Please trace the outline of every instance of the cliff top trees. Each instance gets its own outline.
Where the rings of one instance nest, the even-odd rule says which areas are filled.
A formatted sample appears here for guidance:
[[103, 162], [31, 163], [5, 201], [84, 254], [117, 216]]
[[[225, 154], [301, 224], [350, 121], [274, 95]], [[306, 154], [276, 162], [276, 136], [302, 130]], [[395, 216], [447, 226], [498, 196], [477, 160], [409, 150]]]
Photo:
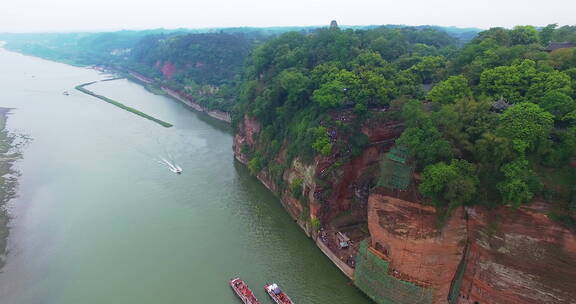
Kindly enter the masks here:
[[[540, 31], [530, 26], [519, 26], [511, 30], [496, 28], [483, 32], [461, 49], [457, 49], [453, 39], [438, 31], [407, 28], [382, 28], [367, 30], [322, 29], [308, 35], [297, 33], [285, 34], [256, 49], [251, 57], [245, 82], [248, 94], [239, 102], [243, 112], [256, 116], [268, 132], [270, 139], [287, 148], [287, 161], [295, 157], [310, 161], [317, 156], [333, 157], [340, 161], [353, 157], [367, 141], [365, 135], [360, 136], [362, 124], [378, 116], [403, 120], [405, 129], [395, 143], [408, 148], [422, 174], [421, 192], [444, 207], [476, 202], [499, 203], [517, 206], [539, 194], [547, 171], [533, 169], [542, 166], [561, 166], [574, 156], [576, 113], [574, 86], [576, 82], [576, 63], [570, 50], [549, 54], [544, 51], [542, 40], [569, 37], [576, 32], [576, 28], [555, 29], [552, 25]], [[493, 107], [495, 101], [505, 99], [509, 107]], [[430, 84], [431, 88], [424, 99], [424, 91]]]
[[437, 85], [429, 92], [427, 96], [431, 101], [442, 104], [446, 104], [455, 102], [457, 100], [472, 96], [472, 92], [468, 85], [468, 80], [464, 76], [458, 75], [460, 76], [452, 76]]
[[[257, 117], [264, 126], [273, 128], [273, 139], [287, 143], [290, 157], [310, 150], [301, 148], [303, 143], [311, 146], [311, 150], [319, 154], [326, 155], [332, 151], [331, 147], [344, 147], [347, 141], [358, 136], [362, 118], [374, 109], [386, 109], [391, 101], [403, 95], [421, 96], [420, 83], [442, 79], [446, 59], [439, 55], [442, 48], [455, 46], [455, 40], [442, 32], [428, 29], [418, 30], [408, 28], [380, 29], [364, 31], [342, 30], [338, 28], [316, 30], [313, 34], [290, 33], [284, 34], [256, 48], [250, 58], [246, 75], [245, 88], [249, 89], [240, 102], [239, 108]], [[404, 50], [393, 55], [379, 44], [385, 41], [424, 53], [428, 56], [407, 56]], [[328, 114], [348, 110], [356, 115], [350, 120], [340, 119]], [[357, 149], [350, 148], [338, 153], [351, 157]], [[359, 139], [354, 146], [362, 146]]]
[[521, 103], [513, 106], [506, 110], [500, 117], [500, 123], [496, 133], [509, 139], [514, 143], [517, 148], [518, 152], [522, 153], [532, 151], [547, 140], [553, 124], [553, 116], [539, 107], [539, 106], [533, 103]]
[[438, 207], [451, 208], [471, 202], [477, 191], [479, 181], [476, 175], [476, 169], [474, 165], [464, 160], [457, 160], [453, 159], [449, 164], [442, 162], [437, 163], [426, 167], [423, 173], [423, 182], [419, 185], [419, 189], [422, 194], [432, 198]]

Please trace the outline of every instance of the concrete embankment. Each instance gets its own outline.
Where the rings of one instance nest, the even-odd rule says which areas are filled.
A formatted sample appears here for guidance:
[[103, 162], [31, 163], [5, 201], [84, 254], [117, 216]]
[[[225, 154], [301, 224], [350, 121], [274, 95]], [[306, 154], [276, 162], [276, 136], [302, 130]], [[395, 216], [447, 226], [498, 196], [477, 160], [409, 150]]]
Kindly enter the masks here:
[[85, 87], [93, 84], [98, 81], [86, 83], [77, 86], [74, 88], [86, 94], [97, 98], [114, 105], [120, 108], [137, 115], [155, 122], [167, 128], [174, 126], [171, 124], [151, 116], [136, 109], [125, 105], [119, 102], [106, 97], [95, 93], [85, 88]]

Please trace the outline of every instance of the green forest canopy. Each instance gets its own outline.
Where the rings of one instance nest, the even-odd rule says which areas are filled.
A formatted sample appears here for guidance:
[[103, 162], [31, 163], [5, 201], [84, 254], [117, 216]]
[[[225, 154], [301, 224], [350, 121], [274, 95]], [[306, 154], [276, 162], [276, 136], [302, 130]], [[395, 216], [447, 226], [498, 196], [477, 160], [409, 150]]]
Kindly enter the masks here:
[[342, 160], [355, 156], [367, 142], [360, 131], [362, 124], [383, 117], [402, 120], [406, 128], [396, 143], [407, 147], [423, 175], [419, 190], [437, 206], [449, 209], [462, 204], [482, 203], [490, 205], [507, 204], [515, 206], [528, 202], [538, 195], [549, 198], [568, 206], [576, 177], [569, 163], [576, 155], [576, 48], [566, 48], [548, 52], [544, 49], [550, 41], [576, 41], [576, 27], [550, 25], [541, 29], [528, 26], [519, 26], [512, 29], [494, 28], [483, 32], [461, 47], [459, 41], [444, 32], [432, 29], [396, 28], [379, 28], [368, 30], [321, 29], [311, 34], [287, 33], [257, 47], [248, 59], [240, 99], [236, 106], [236, 120], [245, 114], [256, 117], [263, 125], [257, 150], [251, 155], [261, 167], [280, 175], [285, 165], [275, 160], [281, 146], [286, 146], [288, 161], [297, 156], [306, 162], [319, 155]]

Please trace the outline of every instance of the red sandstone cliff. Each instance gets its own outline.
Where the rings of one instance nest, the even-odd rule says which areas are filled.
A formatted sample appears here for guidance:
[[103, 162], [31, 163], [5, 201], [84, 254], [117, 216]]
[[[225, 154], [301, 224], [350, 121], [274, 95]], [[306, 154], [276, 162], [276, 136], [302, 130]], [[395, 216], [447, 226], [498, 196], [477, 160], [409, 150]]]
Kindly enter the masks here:
[[[380, 124], [375, 127], [364, 127], [361, 131], [369, 137], [369, 145], [360, 155], [334, 169], [335, 158], [319, 156], [310, 164], [302, 164], [299, 159], [295, 159], [284, 173], [283, 179], [288, 186], [296, 177], [304, 180], [303, 189], [303, 195], [307, 197], [308, 206], [304, 207], [300, 201], [294, 198], [290, 192], [286, 190], [279, 194], [285, 206], [295, 218], [300, 219], [302, 211], [309, 210], [310, 214], [305, 215], [304, 218], [321, 218], [323, 222], [328, 222], [340, 213], [350, 210], [353, 199], [366, 201], [370, 184], [378, 173], [378, 162], [382, 158], [382, 154], [388, 150], [392, 144], [394, 139], [398, 137], [402, 130], [402, 126], [399, 122], [393, 121], [384, 124]], [[246, 115], [241, 122], [235, 135], [233, 148], [236, 159], [245, 164], [249, 161], [248, 156], [242, 151], [247, 147], [256, 150], [256, 137], [261, 130], [261, 126], [258, 121]], [[269, 174], [266, 170], [256, 175], [271, 191], [277, 192]], [[275, 159], [279, 162], [285, 162], [284, 157], [281, 152]], [[358, 212], [365, 219], [365, 209]], [[316, 182], [321, 179], [321, 184]]]
[[[321, 218], [325, 224], [344, 210], [367, 218], [372, 247], [381, 253], [383, 258], [390, 262], [390, 275], [402, 280], [433, 289], [433, 303], [447, 303], [449, 293], [459, 295], [454, 302], [467, 304], [548, 303], [576, 303], [576, 234], [551, 221], [544, 212], [524, 207], [517, 210], [505, 207], [490, 211], [480, 207], [455, 209], [445, 225], [440, 230], [437, 226], [437, 212], [434, 207], [419, 203], [412, 184], [411, 191], [395, 193], [391, 191], [374, 191], [369, 195], [367, 187], [378, 173], [378, 163], [403, 128], [396, 121], [365, 126], [361, 131], [369, 137], [370, 145], [357, 157], [328, 172], [335, 160], [329, 157], [317, 157], [313, 163], [306, 165], [296, 160], [289, 165], [282, 178], [288, 186], [294, 178], [304, 179], [303, 195], [308, 198], [309, 205], [305, 207], [301, 201], [294, 198], [286, 188], [280, 194], [268, 171], [264, 170], [256, 175], [266, 186], [281, 197], [282, 204], [308, 233], [312, 232], [309, 223], [301, 219]], [[244, 164], [250, 160], [243, 152], [243, 147], [255, 148], [257, 136], [262, 127], [255, 119], [244, 117], [234, 138], [235, 157]], [[458, 284], [454, 285], [459, 268], [463, 270], [463, 277]], [[279, 154], [275, 161], [284, 161], [284, 156]], [[367, 201], [367, 205], [351, 203], [355, 201]]]
[[466, 269], [460, 293], [461, 297], [459, 303], [497, 303], [501, 304], [516, 303], [576, 303], [576, 234], [555, 223], [543, 213], [528, 206], [517, 210], [507, 207], [503, 207], [490, 211], [478, 207], [468, 208], [469, 252], [466, 262]]
[[390, 263], [391, 275], [404, 280], [435, 289], [433, 296], [434, 303], [446, 303], [451, 284], [459, 264], [463, 257], [467, 236], [466, 221], [463, 208], [456, 209], [451, 218], [442, 229], [437, 229], [437, 213], [434, 207], [406, 201], [396, 198], [379, 194], [372, 194], [369, 199], [368, 212], [368, 222], [371, 238], [371, 246], [383, 254]]
[[[518, 209], [503, 207], [490, 211], [480, 207], [455, 210], [447, 224], [440, 230], [436, 229], [436, 212], [435, 208], [379, 194], [371, 194], [369, 201], [368, 219], [372, 246], [390, 261], [393, 276], [422, 285], [433, 287], [434, 303], [446, 303], [451, 285], [460, 261], [464, 259], [464, 275], [459, 291], [458, 303], [472, 304], [477, 303], [495, 304], [530, 303], [576, 303], [576, 234], [551, 221], [544, 213], [526, 207]], [[468, 244], [468, 253], [464, 255], [465, 244]]]

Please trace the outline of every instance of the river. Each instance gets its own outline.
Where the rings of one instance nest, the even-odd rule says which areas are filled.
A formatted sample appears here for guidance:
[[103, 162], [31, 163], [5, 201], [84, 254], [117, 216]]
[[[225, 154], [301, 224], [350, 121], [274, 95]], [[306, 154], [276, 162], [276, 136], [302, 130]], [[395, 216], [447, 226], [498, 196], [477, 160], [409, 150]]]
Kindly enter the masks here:
[[[201, 303], [241, 303], [226, 283], [237, 274], [247, 281], [262, 303], [272, 303], [262, 288], [266, 282], [275, 281], [283, 287], [296, 303], [371, 303], [322, 253], [291, 219], [274, 196], [232, 158], [232, 130], [226, 125], [189, 110], [179, 102], [150, 93], [140, 86], [127, 80], [100, 82], [90, 86], [90, 90], [123, 103], [174, 125], [166, 128], [73, 89], [75, 85], [110, 77], [93, 70], [70, 66], [0, 50], [0, 106], [13, 108], [7, 128], [32, 137], [16, 167], [21, 173], [17, 197], [9, 202], [11, 218], [6, 264], [0, 274], [0, 303], [4, 304]], [[175, 160], [185, 171], [177, 176], [155, 160], [161, 156]]]

